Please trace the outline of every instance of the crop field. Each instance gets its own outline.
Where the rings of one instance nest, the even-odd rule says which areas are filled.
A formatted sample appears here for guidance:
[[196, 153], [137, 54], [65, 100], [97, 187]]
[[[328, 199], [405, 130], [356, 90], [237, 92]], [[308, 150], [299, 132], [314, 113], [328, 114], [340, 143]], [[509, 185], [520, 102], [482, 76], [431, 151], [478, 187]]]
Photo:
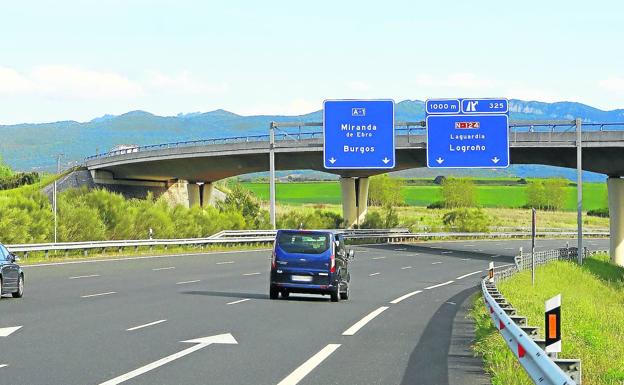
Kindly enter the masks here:
[[[277, 183], [276, 192], [278, 202], [292, 205], [309, 204], [339, 204], [341, 201], [340, 182], [302, 182], [300, 183]], [[526, 203], [526, 185], [482, 185], [476, 184], [479, 205], [483, 207], [496, 208], [522, 208]], [[406, 185], [401, 189], [406, 205], [425, 207], [430, 204], [441, 200], [441, 188], [436, 185]], [[586, 183], [583, 187], [583, 210], [597, 209], [607, 207], [607, 188], [605, 183]], [[269, 185], [265, 183], [255, 183], [247, 182], [242, 184], [263, 200], [269, 200]], [[564, 210], [571, 211], [576, 210], [576, 186], [567, 186], [566, 191], [566, 201]]]

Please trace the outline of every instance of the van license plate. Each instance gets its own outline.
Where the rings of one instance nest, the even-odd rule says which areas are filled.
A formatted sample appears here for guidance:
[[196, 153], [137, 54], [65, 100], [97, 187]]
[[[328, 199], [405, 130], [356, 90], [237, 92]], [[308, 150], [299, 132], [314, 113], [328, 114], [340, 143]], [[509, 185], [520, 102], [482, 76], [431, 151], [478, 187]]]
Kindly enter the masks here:
[[292, 281], [301, 282], [310, 282], [312, 281], [312, 277], [310, 276], [304, 276], [296, 275], [292, 275], [291, 278]]

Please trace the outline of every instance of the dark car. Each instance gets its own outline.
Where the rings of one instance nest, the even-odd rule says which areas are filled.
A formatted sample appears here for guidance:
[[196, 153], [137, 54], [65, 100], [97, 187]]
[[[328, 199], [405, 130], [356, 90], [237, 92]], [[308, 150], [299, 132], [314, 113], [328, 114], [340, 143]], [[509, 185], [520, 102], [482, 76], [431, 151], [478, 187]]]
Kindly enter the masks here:
[[280, 293], [283, 298], [287, 298], [290, 293], [306, 293], [326, 295], [331, 295], [331, 302], [337, 302], [341, 299], [347, 300], [349, 296], [349, 289], [350, 275], [348, 269], [348, 261], [354, 257], [354, 250], [347, 250], [343, 236], [331, 231], [279, 230], [276, 235], [271, 263], [270, 286], [270, 299], [277, 299]]
[[0, 244], [0, 295], [9, 294], [16, 298], [22, 297], [24, 292], [24, 274], [21, 267], [15, 263], [18, 259], [17, 256], [9, 252], [4, 245]]

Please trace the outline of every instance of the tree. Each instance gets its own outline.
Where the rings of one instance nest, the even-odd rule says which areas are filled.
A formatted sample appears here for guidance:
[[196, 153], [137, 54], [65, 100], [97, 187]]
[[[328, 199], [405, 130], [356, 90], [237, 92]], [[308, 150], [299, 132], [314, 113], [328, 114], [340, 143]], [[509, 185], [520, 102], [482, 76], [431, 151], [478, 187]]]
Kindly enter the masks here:
[[489, 232], [489, 227], [490, 219], [485, 212], [480, 209], [459, 208], [455, 210], [447, 212], [443, 217], [442, 221], [446, 228], [451, 231], [470, 232]]
[[526, 195], [527, 207], [530, 207], [542, 210], [559, 210], [564, 207], [565, 203], [566, 193], [565, 188], [568, 184], [568, 180], [561, 178], [553, 178], [555, 179], [535, 180], [529, 182], [526, 189]]
[[477, 206], [476, 199], [476, 189], [473, 180], [468, 178], [458, 178], [448, 177], [443, 180], [441, 184], [441, 189], [444, 207], [449, 208], [475, 207]]
[[372, 206], [381, 206], [390, 205], [395, 206], [404, 204], [404, 199], [401, 193], [401, 189], [403, 185], [403, 180], [396, 178], [392, 178], [387, 173], [369, 178], [368, 204]]

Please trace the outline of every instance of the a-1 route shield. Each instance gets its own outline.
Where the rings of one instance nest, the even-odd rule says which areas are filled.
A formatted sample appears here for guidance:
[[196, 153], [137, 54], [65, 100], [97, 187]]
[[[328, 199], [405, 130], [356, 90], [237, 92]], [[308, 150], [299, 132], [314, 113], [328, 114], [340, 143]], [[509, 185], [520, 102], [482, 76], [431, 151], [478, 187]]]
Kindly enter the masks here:
[[395, 167], [394, 100], [325, 100], [324, 105], [323, 127], [324, 131], [324, 168], [329, 169], [390, 169]]

